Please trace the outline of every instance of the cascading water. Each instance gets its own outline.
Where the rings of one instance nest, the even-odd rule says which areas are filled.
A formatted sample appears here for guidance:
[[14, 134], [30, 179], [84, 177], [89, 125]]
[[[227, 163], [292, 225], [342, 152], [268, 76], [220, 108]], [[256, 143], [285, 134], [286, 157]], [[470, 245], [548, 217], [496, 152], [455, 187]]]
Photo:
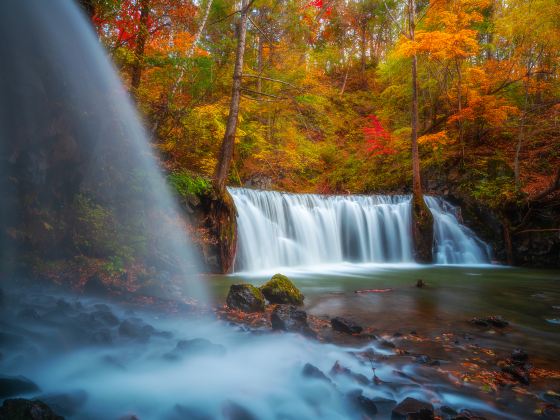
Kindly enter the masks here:
[[0, 54], [2, 61], [0, 68], [0, 188], [0, 273], [17, 273], [25, 259], [64, 260], [98, 258], [109, 260], [113, 266], [141, 261], [151, 273], [165, 271], [186, 280], [190, 296], [204, 299], [204, 287], [196, 278], [196, 259], [182, 229], [182, 220], [155, 160], [146, 135], [128, 96], [93, 32], [72, 0], [3, 0], [0, 4]]
[[[402, 195], [346, 196], [327, 196], [308, 194], [294, 194], [246, 189], [230, 188], [237, 208], [239, 241], [236, 269], [252, 271], [284, 266], [297, 266], [343, 262], [413, 262], [412, 245], [410, 234], [410, 197]], [[455, 209], [441, 198], [426, 197], [426, 201], [434, 216], [435, 226], [435, 251], [437, 264], [477, 264], [489, 262], [489, 249], [473, 232], [459, 223]]]

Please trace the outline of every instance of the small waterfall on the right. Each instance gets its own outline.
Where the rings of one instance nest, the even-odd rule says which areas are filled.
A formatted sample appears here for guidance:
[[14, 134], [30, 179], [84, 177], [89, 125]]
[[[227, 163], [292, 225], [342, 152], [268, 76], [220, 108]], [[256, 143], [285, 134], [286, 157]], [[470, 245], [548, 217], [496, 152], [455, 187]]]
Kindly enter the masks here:
[[439, 197], [429, 196], [425, 196], [425, 200], [433, 215], [434, 219], [434, 254], [435, 262], [439, 264], [472, 264], [489, 263], [491, 256], [490, 247], [478, 238], [476, 234], [458, 220], [458, 209]]

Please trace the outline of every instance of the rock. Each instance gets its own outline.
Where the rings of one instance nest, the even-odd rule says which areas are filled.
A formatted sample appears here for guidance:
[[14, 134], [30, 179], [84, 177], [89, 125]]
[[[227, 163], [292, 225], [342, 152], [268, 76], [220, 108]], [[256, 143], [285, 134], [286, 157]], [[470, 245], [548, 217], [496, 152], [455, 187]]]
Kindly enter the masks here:
[[261, 290], [266, 299], [271, 303], [284, 304], [303, 305], [304, 297], [297, 287], [285, 276], [281, 274], [275, 274], [271, 279], [261, 287]]
[[54, 413], [49, 406], [42, 402], [23, 399], [9, 399], [4, 401], [3, 405], [0, 408], [0, 420], [64, 420], [64, 418]]
[[514, 379], [518, 381], [523, 384], [528, 385], [530, 381], [529, 371], [523, 367], [516, 364], [510, 360], [502, 361], [498, 362], [498, 366], [500, 367], [503, 372], [507, 373]]
[[434, 360], [429, 357], [430, 356], [424, 355], [420, 355], [415, 358], [415, 362], [421, 364], [423, 364], [429, 366], [439, 366], [440, 364], [441, 363], [437, 360]]
[[249, 284], [237, 284], [231, 286], [226, 300], [227, 306], [233, 309], [237, 309], [246, 312], [263, 312], [265, 308], [265, 301], [262, 292], [254, 286]]
[[0, 376], [0, 399], [6, 398], [23, 394], [26, 394], [39, 391], [39, 387], [33, 382], [27, 378], [20, 376]]
[[479, 415], [469, 410], [465, 409], [464, 409], [460, 411], [461, 412], [454, 417], [453, 416], [453, 420], [486, 420], [486, 418]]
[[342, 367], [337, 360], [331, 369], [329, 373], [331, 377], [339, 375], [343, 375], [348, 377], [352, 379], [358, 383], [362, 385], [369, 385], [370, 381], [365, 375], [352, 372], [350, 369], [343, 366]]
[[508, 326], [509, 322], [505, 320], [500, 316], [491, 316], [486, 319], [489, 324], [497, 328], [504, 328]]
[[120, 335], [127, 338], [145, 341], [149, 340], [150, 336], [155, 332], [155, 328], [153, 326], [146, 324], [139, 318], [128, 318], [121, 323], [118, 330]]
[[364, 415], [368, 418], [374, 417], [378, 412], [377, 406], [373, 400], [368, 398], [364, 396], [362, 390], [358, 389], [350, 392], [346, 395], [348, 400], [353, 407], [358, 410]]
[[213, 416], [205, 412], [197, 407], [193, 407], [181, 405], [177, 404], [174, 408], [174, 413], [170, 416], [169, 420], [182, 420], [186, 419], [193, 420], [213, 420], [214, 418]]
[[197, 355], [202, 354], [206, 355], [221, 356], [226, 353], [226, 349], [221, 345], [213, 343], [207, 339], [199, 338], [187, 340], [180, 340], [172, 351], [164, 355], [164, 358], [168, 360], [177, 360], [188, 355]]
[[21, 320], [37, 321], [41, 318], [38, 312], [34, 309], [29, 308], [25, 308], [18, 313], [18, 318], [23, 319]]
[[500, 316], [490, 316], [485, 318], [478, 318], [476, 317], [472, 318], [470, 322], [475, 325], [483, 327], [490, 327], [490, 326], [498, 328], [504, 328], [508, 326], [509, 322], [505, 320]]
[[457, 411], [450, 407], [443, 405], [445, 406], [441, 406], [440, 410], [443, 415], [447, 418], [450, 417], [454, 417], [458, 414]]
[[46, 404], [57, 413], [66, 416], [74, 416], [78, 411], [86, 402], [88, 397], [86, 392], [82, 390], [79, 390], [74, 392], [61, 394], [49, 394], [40, 396], [34, 399], [34, 401], [40, 401]]
[[524, 363], [528, 362], [529, 358], [528, 354], [522, 349], [517, 348], [512, 351], [511, 358], [514, 364], [521, 365], [526, 364]]
[[94, 312], [91, 314], [94, 320], [107, 326], [114, 326], [118, 325], [119, 321], [119, 319], [108, 309], [106, 310], [98, 310]]
[[423, 279], [418, 279], [416, 283], [416, 287], [418, 288], [422, 288], [427, 285], [426, 284]]
[[363, 328], [352, 321], [346, 319], [341, 317], [336, 317], [331, 319], [331, 326], [333, 330], [344, 333], [349, 334], [359, 334], [362, 332]]
[[392, 419], [422, 420], [434, 420], [434, 410], [432, 404], [426, 402], [420, 401], [410, 397], [408, 397], [399, 403], [392, 411]]
[[321, 380], [331, 383], [333, 382], [319, 369], [315, 366], [309, 363], [306, 363], [302, 370], [302, 376], [309, 378]]
[[306, 336], [312, 337], [316, 336], [315, 332], [308, 325], [306, 312], [292, 305], [277, 305], [271, 313], [271, 324], [273, 330], [277, 330], [300, 333]]
[[259, 419], [246, 408], [232, 401], [226, 401], [222, 406], [222, 413], [225, 420], [257, 420]]

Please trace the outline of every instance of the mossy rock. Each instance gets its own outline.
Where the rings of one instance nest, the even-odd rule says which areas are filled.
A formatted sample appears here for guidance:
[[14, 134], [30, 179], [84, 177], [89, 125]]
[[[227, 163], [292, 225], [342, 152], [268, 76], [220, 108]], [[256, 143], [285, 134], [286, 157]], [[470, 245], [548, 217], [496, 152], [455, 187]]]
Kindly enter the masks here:
[[236, 284], [231, 286], [226, 300], [227, 306], [233, 309], [237, 309], [246, 312], [263, 312], [265, 308], [265, 299], [262, 292], [255, 286], [248, 284]]
[[271, 279], [260, 288], [263, 294], [270, 303], [281, 304], [285, 304], [302, 305], [304, 300], [304, 296], [294, 284], [285, 276], [281, 274], [275, 274]]

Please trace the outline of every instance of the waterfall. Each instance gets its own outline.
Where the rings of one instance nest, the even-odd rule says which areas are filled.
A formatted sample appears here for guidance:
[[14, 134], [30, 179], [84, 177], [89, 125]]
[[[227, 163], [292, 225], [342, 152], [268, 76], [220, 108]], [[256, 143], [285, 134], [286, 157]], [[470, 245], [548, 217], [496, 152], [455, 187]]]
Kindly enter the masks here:
[[144, 264], [146, 274], [158, 279], [173, 277], [186, 283], [190, 296], [205, 300], [206, 292], [204, 284], [195, 274], [198, 270], [198, 259], [184, 233], [184, 222], [154, 156], [150, 143], [132, 103], [111, 63], [91, 27], [79, 10], [76, 2], [68, 0], [1, 0], [0, 8], [0, 55], [2, 62], [0, 69], [0, 188], [0, 272], [16, 272], [26, 257], [39, 257], [45, 261], [100, 258], [117, 267], [121, 264]]
[[[410, 195], [370, 195], [327, 196], [311, 194], [293, 194], [231, 187], [230, 191], [237, 207], [239, 240], [236, 261], [236, 270], [260, 270], [284, 266], [300, 266], [346, 262], [397, 263], [413, 262], [411, 227]], [[435, 231], [435, 261], [440, 264], [475, 264], [488, 263], [490, 259], [489, 248], [468, 228], [460, 224], [456, 209], [444, 200], [437, 197], [426, 197], [426, 202], [434, 215]]]

